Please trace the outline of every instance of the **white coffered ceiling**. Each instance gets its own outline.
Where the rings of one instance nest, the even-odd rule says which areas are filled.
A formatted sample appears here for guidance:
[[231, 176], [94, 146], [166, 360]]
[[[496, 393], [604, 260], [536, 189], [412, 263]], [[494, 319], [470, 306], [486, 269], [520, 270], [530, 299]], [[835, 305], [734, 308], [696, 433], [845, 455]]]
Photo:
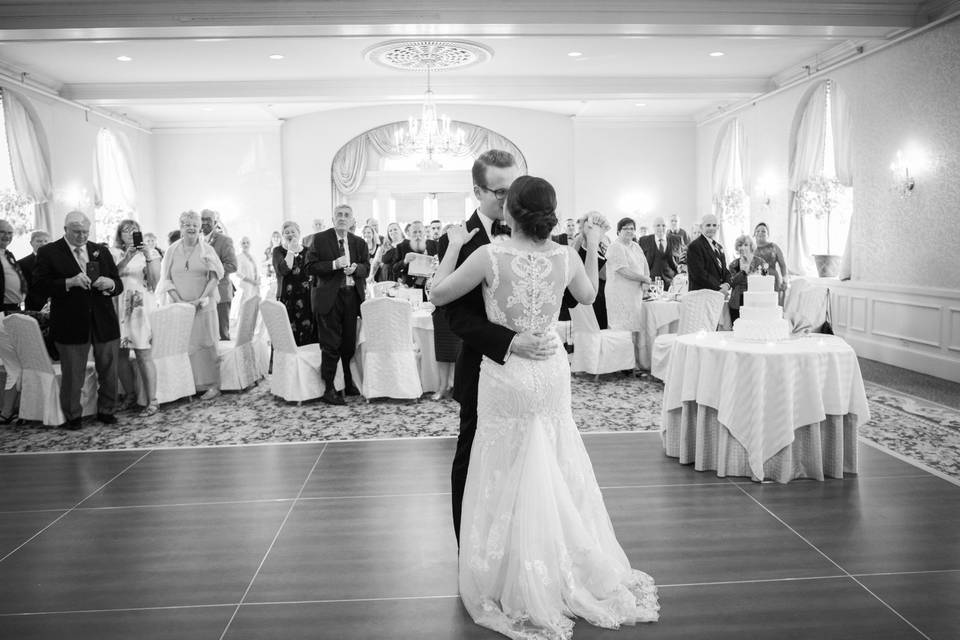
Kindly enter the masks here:
[[490, 62], [433, 75], [433, 87], [439, 104], [509, 105], [584, 118], [694, 121], [721, 108], [762, 93], [807, 72], [874, 47], [956, 9], [958, 3], [881, 0], [844, 2], [792, 2], [777, 0], [675, 0], [421, 1], [404, 3], [367, 0], [165, 2], [161, 0], [72, 0], [0, 0], [0, 70], [5, 78], [43, 86], [68, 99], [127, 117], [149, 128], [267, 123], [316, 111], [393, 103], [412, 104], [421, 101], [426, 82], [422, 73], [387, 69], [364, 58], [364, 51], [377, 44], [400, 38], [458, 39], [478, 42], [494, 52]]

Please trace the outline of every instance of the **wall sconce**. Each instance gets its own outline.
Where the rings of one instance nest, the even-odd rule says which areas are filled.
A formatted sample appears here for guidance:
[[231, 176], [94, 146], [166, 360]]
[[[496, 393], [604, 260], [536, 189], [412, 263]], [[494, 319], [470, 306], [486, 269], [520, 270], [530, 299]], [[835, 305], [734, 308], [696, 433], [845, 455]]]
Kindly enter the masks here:
[[754, 187], [753, 196], [756, 201], [767, 207], [771, 206], [772, 196], [775, 190], [775, 183], [773, 177], [766, 175], [757, 180]]
[[895, 161], [889, 166], [894, 175], [894, 189], [902, 199], [911, 195], [915, 186], [915, 179], [911, 177], [909, 164], [900, 150], [897, 150]]

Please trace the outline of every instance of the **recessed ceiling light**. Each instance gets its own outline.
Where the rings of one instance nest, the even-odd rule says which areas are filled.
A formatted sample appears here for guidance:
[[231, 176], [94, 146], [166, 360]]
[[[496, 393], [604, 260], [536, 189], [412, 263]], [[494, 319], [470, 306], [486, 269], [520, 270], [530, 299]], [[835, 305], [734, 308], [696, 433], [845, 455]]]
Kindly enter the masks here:
[[566, 54], [570, 57], [575, 57], [573, 58], [579, 57], [583, 55], [582, 52], [577, 51], [573, 51]]
[[709, 53], [709, 56], [714, 57], [720, 57], [725, 55], [724, 52], [716, 51], [714, 52]]
[[124, 55], [122, 55], [115, 58], [119, 61], [123, 62], [127, 62], [132, 61], [131, 57]]
[[269, 56], [270, 59], [275, 60], [279, 60], [284, 59], [285, 56], [281, 54], [273, 54]]

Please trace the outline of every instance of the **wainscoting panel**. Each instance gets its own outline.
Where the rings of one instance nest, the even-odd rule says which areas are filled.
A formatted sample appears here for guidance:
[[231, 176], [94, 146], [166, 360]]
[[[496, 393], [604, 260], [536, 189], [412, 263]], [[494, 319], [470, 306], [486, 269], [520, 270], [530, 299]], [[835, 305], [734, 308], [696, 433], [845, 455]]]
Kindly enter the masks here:
[[904, 286], [851, 281], [843, 282], [833, 279], [812, 279], [811, 284], [829, 288], [831, 293], [831, 309], [835, 333], [845, 338], [855, 349], [860, 356], [938, 377], [960, 382], [960, 290]]

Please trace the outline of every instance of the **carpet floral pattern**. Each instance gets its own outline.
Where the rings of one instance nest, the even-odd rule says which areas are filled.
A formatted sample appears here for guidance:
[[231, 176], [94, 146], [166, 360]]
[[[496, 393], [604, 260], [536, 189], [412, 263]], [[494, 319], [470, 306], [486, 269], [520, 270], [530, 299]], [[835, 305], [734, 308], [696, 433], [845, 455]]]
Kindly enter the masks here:
[[[267, 380], [242, 393], [225, 393], [212, 401], [184, 400], [164, 405], [159, 413], [149, 418], [139, 418], [133, 413], [118, 414], [118, 425], [105, 426], [87, 418], [81, 431], [70, 431], [33, 424], [0, 426], [0, 452], [60, 451], [157, 448], [438, 436], [458, 435], [458, 404], [452, 400], [433, 401], [427, 395], [419, 402], [349, 398], [347, 406], [335, 407], [314, 400], [298, 406], [270, 395]], [[859, 428], [861, 436], [899, 454], [960, 480], [960, 411], [900, 393], [868, 382], [866, 387], [873, 420]], [[595, 381], [592, 376], [574, 376], [572, 384], [574, 416], [581, 432], [638, 431], [659, 430], [663, 383], [646, 376], [639, 378], [612, 374]]]

